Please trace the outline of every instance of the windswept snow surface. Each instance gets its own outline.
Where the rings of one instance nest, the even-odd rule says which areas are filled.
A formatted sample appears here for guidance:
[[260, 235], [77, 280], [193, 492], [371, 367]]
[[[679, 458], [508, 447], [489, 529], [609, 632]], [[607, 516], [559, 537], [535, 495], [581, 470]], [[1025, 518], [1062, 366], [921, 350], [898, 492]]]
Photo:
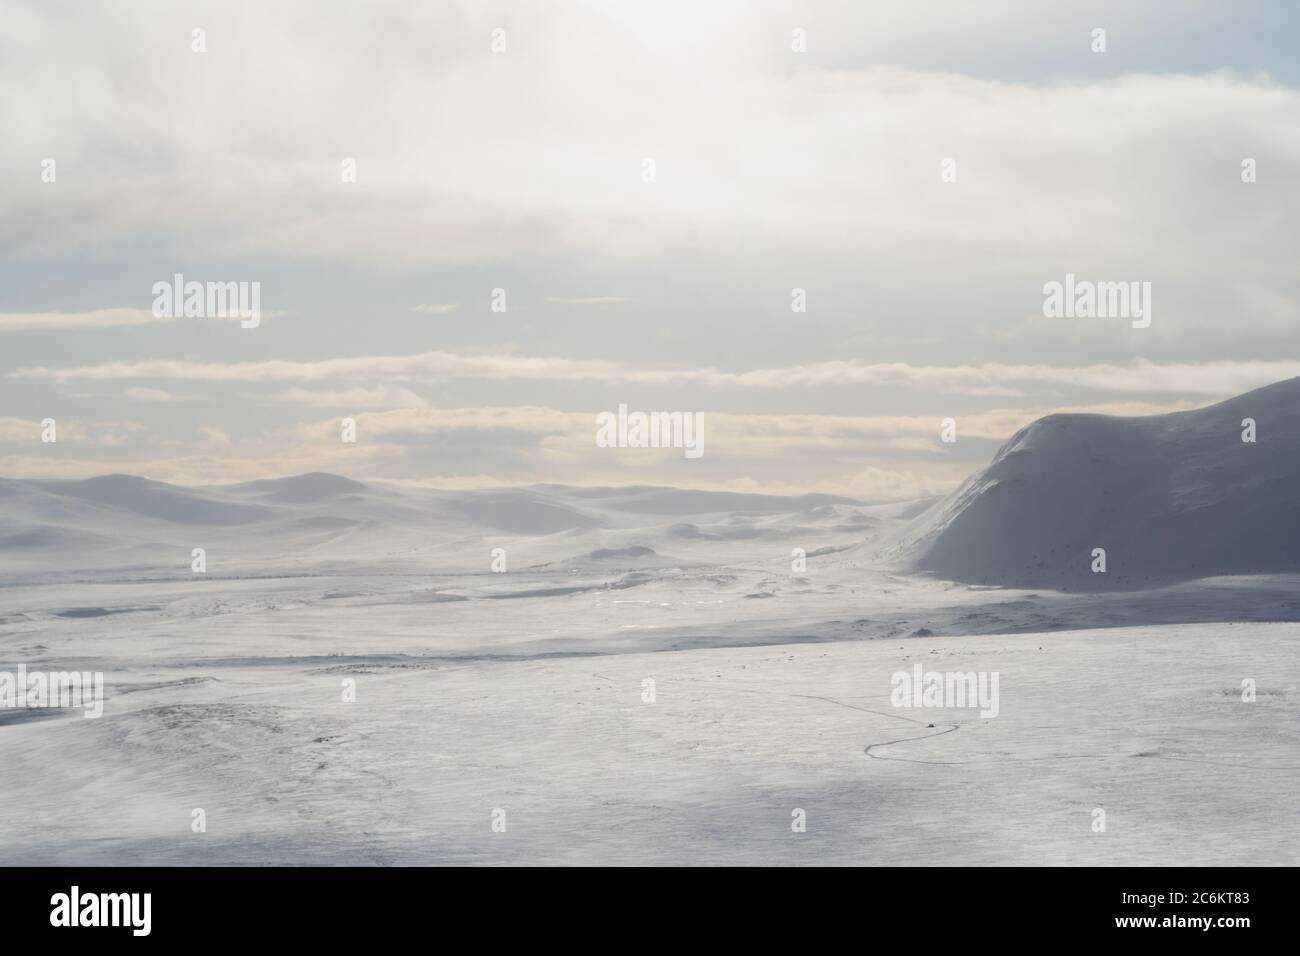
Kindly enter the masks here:
[[[1080, 592], [975, 587], [890, 571], [901, 546], [957, 523], [952, 499], [933, 510], [820, 496], [785, 498], [652, 488], [528, 488], [449, 493], [309, 475], [223, 487], [181, 488], [124, 475], [81, 481], [0, 481], [0, 669], [104, 671], [104, 717], [86, 720], [79, 711], [0, 711], [0, 864], [539, 863], [1295, 863], [1300, 852], [1300, 723], [1297, 719], [1300, 580], [1288, 574], [1171, 579], [1159, 588]], [[1000, 673], [999, 715], [984, 720], [975, 709], [892, 707], [892, 674], [924, 670]], [[1194, 416], [1183, 435], [1200, 457], [1159, 453], [1169, 476], [1210, 473], [1212, 458], [1235, 476], [1234, 452], [1272, 461], [1266, 403], [1259, 403], [1260, 445], [1214, 450], [1215, 429]], [[1097, 438], [1080, 461], [1121, 452], [1109, 436], [1134, 428], [1178, 444], [1154, 419], [1134, 427], [1087, 420], [1075, 428]], [[1146, 503], [1175, 514], [1169, 495], [1189, 506], [1195, 481], [1179, 479]], [[1026, 462], [1065, 425], [1008, 445]], [[1107, 539], [1116, 568], [1131, 568], [1117, 530]], [[1204, 491], [1195, 499], [1211, 509], [1232, 495]], [[192, 572], [193, 549], [204, 548], [207, 572]], [[504, 551], [506, 571], [492, 572], [493, 549]], [[206, 833], [190, 827], [197, 808], [206, 812]], [[791, 830], [795, 810], [806, 813], [806, 833]], [[1106, 810], [1106, 832], [1093, 832], [1096, 809]], [[1050, 496], [1025, 499], [1050, 513]]]

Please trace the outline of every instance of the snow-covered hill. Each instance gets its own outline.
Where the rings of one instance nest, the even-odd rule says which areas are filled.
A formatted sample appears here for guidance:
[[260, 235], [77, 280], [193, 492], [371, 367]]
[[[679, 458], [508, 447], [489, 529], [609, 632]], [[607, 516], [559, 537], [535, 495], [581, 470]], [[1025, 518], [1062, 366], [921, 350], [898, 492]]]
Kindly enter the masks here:
[[[1203, 409], [1158, 416], [1130, 418], [1072, 414], [1048, 415], [1020, 431], [1000, 450], [992, 463], [915, 521], [902, 536], [899, 551], [907, 568], [962, 582], [1075, 590], [1141, 588], [1187, 579], [1219, 575], [1300, 571], [1300, 379], [1293, 378]], [[1094, 572], [1094, 548], [1105, 550], [1106, 572]], [[1246, 418], [1255, 422], [1255, 442], [1242, 441]]]
[[495, 547], [507, 550], [511, 567], [555, 563], [603, 566], [616, 554], [625, 565], [714, 564], [749, 555], [788, 561], [792, 548], [846, 547], [867, 537], [882, 521], [858, 501], [824, 495], [785, 497], [653, 487], [598, 488], [551, 485], [473, 490], [434, 490], [315, 473], [232, 485], [184, 487], [130, 475], [109, 475], [83, 480], [0, 480], [0, 579], [86, 571], [189, 577], [192, 549], [205, 549], [209, 573], [222, 576], [319, 572], [333, 570], [480, 572]]

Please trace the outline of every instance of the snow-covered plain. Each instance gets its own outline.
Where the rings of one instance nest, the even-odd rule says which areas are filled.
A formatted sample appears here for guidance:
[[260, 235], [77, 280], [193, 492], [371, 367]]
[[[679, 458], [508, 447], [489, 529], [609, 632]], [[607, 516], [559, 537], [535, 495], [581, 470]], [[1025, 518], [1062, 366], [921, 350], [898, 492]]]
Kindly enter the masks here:
[[[898, 572], [896, 556], [927, 519], [925, 502], [877, 507], [825, 496], [778, 498], [647, 488], [436, 492], [311, 475], [235, 486], [186, 489], [119, 475], [82, 482], [0, 481], [0, 669], [104, 671], [105, 716], [86, 720], [79, 711], [0, 711], [0, 864], [398, 863], [1294, 864], [1300, 856], [1299, 579], [1288, 574], [1185, 579], [1161, 588], [1078, 593], [971, 586]], [[920, 663], [928, 670], [1000, 673], [1000, 713], [891, 707], [891, 675]], [[206, 549], [206, 573], [191, 572], [192, 548]], [[507, 571], [492, 573], [492, 549], [504, 549]], [[206, 811], [206, 833], [191, 831], [193, 809]], [[793, 548], [807, 552], [806, 571], [791, 570]], [[806, 812], [807, 832], [791, 831], [795, 808]], [[1093, 832], [1095, 808], [1106, 810], [1106, 832]], [[505, 810], [505, 833], [492, 830], [494, 809]], [[356, 702], [343, 701], [344, 680], [355, 680]], [[1255, 681], [1256, 700], [1242, 701], [1244, 679]]]

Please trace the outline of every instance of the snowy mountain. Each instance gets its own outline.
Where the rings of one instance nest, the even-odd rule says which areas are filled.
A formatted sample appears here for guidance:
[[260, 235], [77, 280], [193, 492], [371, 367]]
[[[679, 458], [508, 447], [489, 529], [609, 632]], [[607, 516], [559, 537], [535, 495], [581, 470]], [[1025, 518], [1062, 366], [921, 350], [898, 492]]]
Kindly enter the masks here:
[[[1133, 418], [1070, 414], [1049, 415], [1021, 430], [999, 451], [992, 463], [912, 523], [901, 539], [906, 568], [968, 583], [1084, 590], [1142, 588], [1187, 579], [1221, 575], [1300, 571], [1300, 379], [1293, 378], [1202, 409], [1165, 415]], [[1094, 573], [1094, 549], [1105, 549], [1106, 571]]]

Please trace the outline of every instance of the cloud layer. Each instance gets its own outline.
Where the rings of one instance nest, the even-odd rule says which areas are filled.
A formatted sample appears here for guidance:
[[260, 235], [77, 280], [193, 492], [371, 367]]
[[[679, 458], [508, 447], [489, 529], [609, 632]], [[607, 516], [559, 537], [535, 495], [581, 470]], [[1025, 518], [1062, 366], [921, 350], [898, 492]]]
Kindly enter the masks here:
[[[898, 495], [950, 487], [1031, 416], [1070, 407], [1155, 412], [1221, 399], [1299, 373], [1294, 331], [1300, 318], [1300, 95], [1269, 54], [1270, 13], [1214, 3], [1100, 3], [1078, 12], [1021, 0], [978, 4], [774, 2], [377, 3], [364, 12], [300, 2], [183, 6], [152, 0], [122, 8], [15, 2], [0, 33], [0, 114], [7, 119], [0, 163], [0, 468], [6, 475], [131, 469], [193, 478], [210, 466], [252, 477], [318, 468], [408, 481], [654, 481]], [[664, 457], [592, 456], [589, 416], [618, 404], [706, 413], [708, 457], [692, 472]], [[154, 319], [149, 288], [179, 272], [201, 279], [261, 281], [267, 326]], [[1044, 318], [1042, 286], [1065, 277], [1152, 283], [1152, 324]], [[48, 416], [70, 423], [58, 447], [32, 446], [30, 424]], [[335, 433], [339, 417], [354, 416], [365, 440], [342, 449]], [[958, 419], [958, 447], [936, 445], [937, 421]], [[1106, 26], [1111, 51], [1091, 53], [1091, 29]]]

